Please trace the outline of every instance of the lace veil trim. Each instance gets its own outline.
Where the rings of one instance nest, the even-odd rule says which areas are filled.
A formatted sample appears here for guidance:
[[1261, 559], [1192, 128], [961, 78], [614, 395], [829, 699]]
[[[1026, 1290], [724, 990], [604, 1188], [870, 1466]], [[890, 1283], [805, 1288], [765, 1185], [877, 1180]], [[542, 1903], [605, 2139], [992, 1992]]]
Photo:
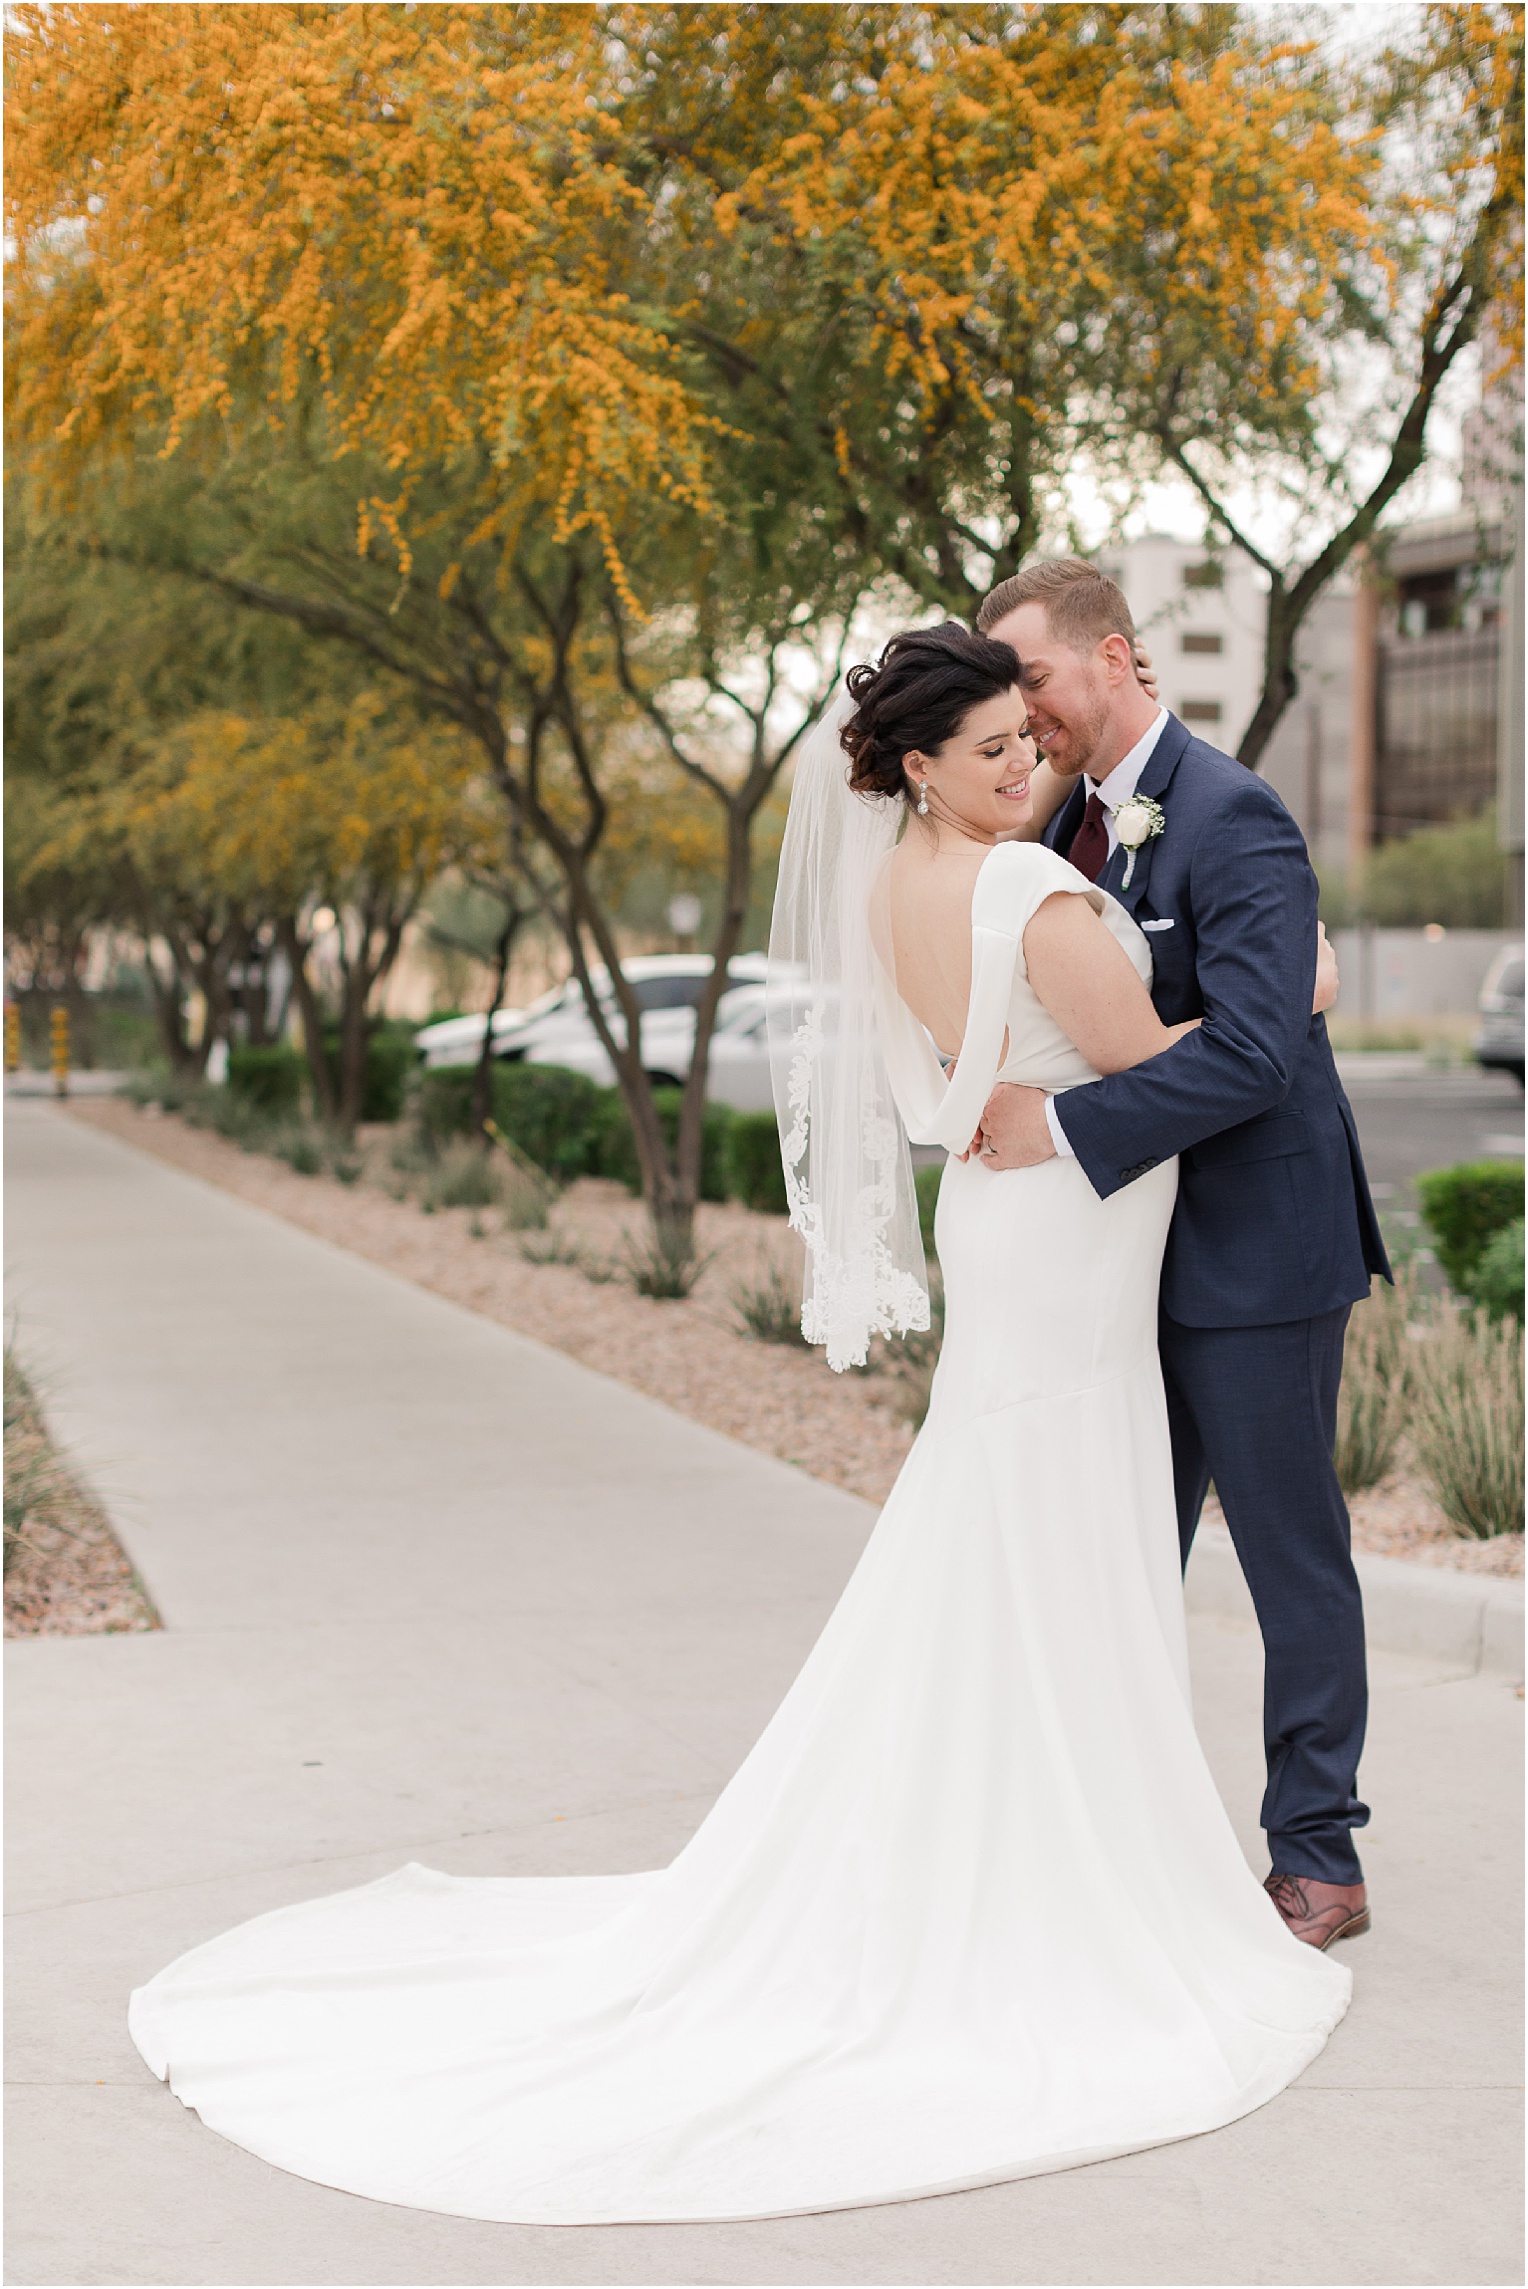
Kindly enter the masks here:
[[837, 1372], [866, 1362], [871, 1335], [895, 1336], [930, 1326], [929, 1297], [907, 1134], [893, 1094], [879, 1025], [879, 966], [870, 935], [870, 905], [877, 872], [895, 846], [901, 822], [899, 804], [853, 793], [838, 734], [853, 704], [844, 693], [808, 735], [798, 761], [781, 858], [771, 933], [767, 996], [771, 1063], [790, 1221], [807, 1246], [801, 1331]]

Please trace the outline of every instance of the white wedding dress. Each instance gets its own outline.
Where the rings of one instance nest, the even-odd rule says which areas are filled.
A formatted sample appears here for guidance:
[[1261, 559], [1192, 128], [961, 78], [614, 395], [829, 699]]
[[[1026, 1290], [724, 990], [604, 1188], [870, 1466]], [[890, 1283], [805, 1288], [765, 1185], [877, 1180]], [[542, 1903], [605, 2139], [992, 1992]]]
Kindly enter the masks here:
[[[1058, 1160], [999, 1175], [951, 1160], [937, 1210], [948, 1327], [928, 1418], [842, 1598], [775, 1717], [690, 1843], [666, 1869], [591, 1879], [461, 1879], [413, 1865], [362, 1888], [269, 1913], [185, 1955], [132, 1997], [131, 2032], [147, 2063], [210, 2128], [279, 2167], [362, 2196], [477, 2219], [551, 2224], [739, 2219], [890, 2201], [1045, 2172], [1214, 2129], [1271, 2099], [1317, 2054], [1350, 1998], [1348, 1970], [1292, 1938], [1239, 1851], [1192, 1727], [1166, 1415], [1156, 1349], [1156, 1284], [1176, 1183], [1168, 1164], [1100, 1203], [1075, 1160]], [[967, 1033], [953, 1084], [904, 1005], [887, 1003], [887, 1064], [911, 1134], [957, 1145], [970, 1136], [1008, 1040], [1001, 1076], [1060, 1089], [1096, 1078], [1026, 984], [1020, 936], [1041, 898], [1061, 888], [1090, 896], [1147, 977], [1148, 945], [1130, 919], [1042, 847], [1000, 845], [983, 865], [973, 909], [973, 987]]]

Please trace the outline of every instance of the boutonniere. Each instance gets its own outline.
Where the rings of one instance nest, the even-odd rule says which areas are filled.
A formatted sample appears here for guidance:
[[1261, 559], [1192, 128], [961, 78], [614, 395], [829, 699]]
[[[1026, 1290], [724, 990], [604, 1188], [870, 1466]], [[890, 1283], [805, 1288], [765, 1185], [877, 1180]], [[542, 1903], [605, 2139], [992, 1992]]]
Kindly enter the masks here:
[[1118, 841], [1128, 854], [1121, 887], [1127, 887], [1131, 881], [1137, 853], [1150, 840], [1162, 834], [1166, 823], [1164, 810], [1154, 799], [1137, 794], [1128, 799], [1114, 814], [1114, 824]]

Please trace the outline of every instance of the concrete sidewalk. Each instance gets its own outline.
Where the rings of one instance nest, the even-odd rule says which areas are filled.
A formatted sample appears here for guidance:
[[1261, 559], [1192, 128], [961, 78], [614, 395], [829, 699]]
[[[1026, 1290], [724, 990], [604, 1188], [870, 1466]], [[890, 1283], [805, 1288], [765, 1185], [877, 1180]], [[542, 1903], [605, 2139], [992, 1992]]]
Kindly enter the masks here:
[[[1382, 1653], [1364, 1786], [1377, 1811], [1366, 1848], [1377, 1928], [1348, 1951], [1359, 1985], [1350, 2017], [1296, 2089], [1228, 2131], [1109, 2164], [964, 2195], [753, 2225], [578, 2229], [495, 2227], [373, 2205], [285, 2176], [211, 2136], [143, 2068], [125, 2036], [127, 1991], [181, 1950], [247, 1916], [418, 1860], [459, 1873], [567, 1873], [659, 1866], [683, 1843], [771, 1711], [825, 1618], [873, 1522], [868, 1507], [32, 1102], [10, 1106], [12, 1310], [54, 1426], [103, 1496], [167, 1623], [164, 1633], [10, 1645], [9, 2282], [13, 2284], [1015, 2283], [1505, 2283], [1518, 2281], [1518, 1697], [1499, 1676]], [[1258, 1641], [1232, 1619], [1194, 1621], [1199, 1725], [1250, 1856], [1261, 1870]]]

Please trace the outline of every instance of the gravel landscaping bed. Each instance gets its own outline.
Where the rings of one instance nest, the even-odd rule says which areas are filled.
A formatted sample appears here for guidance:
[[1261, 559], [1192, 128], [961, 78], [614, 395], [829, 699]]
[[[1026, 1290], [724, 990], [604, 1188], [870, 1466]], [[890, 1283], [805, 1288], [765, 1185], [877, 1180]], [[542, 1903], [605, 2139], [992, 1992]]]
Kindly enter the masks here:
[[[797, 1243], [782, 1220], [737, 1206], [702, 1204], [698, 1218], [699, 1245], [712, 1259], [686, 1301], [653, 1301], [614, 1276], [597, 1283], [573, 1263], [529, 1263], [496, 1210], [443, 1209], [429, 1215], [412, 1201], [390, 1197], [385, 1138], [368, 1139], [365, 1174], [349, 1187], [326, 1175], [305, 1176], [172, 1116], [107, 1099], [69, 1105], [73, 1115], [448, 1298], [571, 1355], [715, 1428], [872, 1501], [883, 1501], [911, 1444], [912, 1430], [897, 1412], [898, 1385], [882, 1372], [832, 1376], [817, 1354], [755, 1339], [739, 1329], [733, 1289], [775, 1266], [794, 1281], [798, 1272]], [[1478, 1541], [1455, 1532], [1415, 1477], [1403, 1470], [1351, 1501], [1356, 1548], [1479, 1574], [1506, 1576], [1523, 1573], [1523, 1536]], [[556, 1243], [604, 1269], [645, 1226], [642, 1207], [614, 1183], [585, 1179], [571, 1187], [552, 1214]]]
[[5, 1372], [5, 1518], [4, 1635], [9, 1637], [138, 1632], [159, 1628], [159, 1620], [97, 1501], [61, 1461], [50, 1440], [35, 1395], [8, 1353]]

